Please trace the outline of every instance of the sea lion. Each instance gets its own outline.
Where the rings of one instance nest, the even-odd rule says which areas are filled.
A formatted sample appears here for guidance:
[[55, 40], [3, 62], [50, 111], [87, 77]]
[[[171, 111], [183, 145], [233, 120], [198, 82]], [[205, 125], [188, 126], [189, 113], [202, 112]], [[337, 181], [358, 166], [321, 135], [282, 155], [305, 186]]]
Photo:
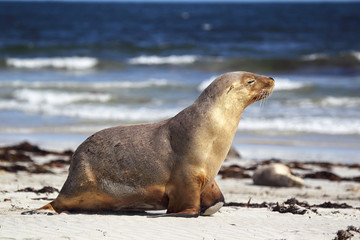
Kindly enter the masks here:
[[274, 82], [272, 78], [245, 72], [233, 72], [223, 74], [213, 81], [201, 94], [194, 103], [173, 117], [159, 122], [127, 126], [119, 126], [102, 130], [94, 134], [84, 141], [77, 149], [72, 158], [68, 177], [57, 198], [40, 209], [51, 209], [57, 212], [77, 210], [84, 211], [115, 210], [129, 211], [138, 211], [167, 209], [167, 216], [196, 217], [200, 215], [210, 215], [216, 212], [224, 203], [224, 198], [214, 179], [229, 150], [243, 111], [249, 105], [270, 95], [274, 87]]
[[283, 164], [277, 163], [273, 163], [275, 164], [271, 164], [268, 166], [262, 167], [256, 170], [252, 178], [255, 185], [259, 185], [279, 187], [301, 187], [305, 184], [304, 183], [302, 179], [293, 175], [292, 176], [291, 170], [290, 168]]

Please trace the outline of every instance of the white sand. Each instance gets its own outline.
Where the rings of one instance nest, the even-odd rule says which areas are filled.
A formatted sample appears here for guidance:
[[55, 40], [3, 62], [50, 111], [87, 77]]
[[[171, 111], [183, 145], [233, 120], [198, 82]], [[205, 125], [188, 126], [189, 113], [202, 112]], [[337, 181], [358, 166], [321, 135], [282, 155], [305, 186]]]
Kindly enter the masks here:
[[[318, 213], [309, 211], [304, 215], [283, 214], [264, 208], [223, 207], [215, 215], [208, 217], [200, 217], [191, 219], [166, 217], [154, 218], [138, 215], [96, 214], [73, 214], [47, 215], [21, 215], [21, 211], [36, 209], [50, 201], [44, 200], [35, 200], [31, 198], [55, 198], [58, 193], [48, 194], [37, 194], [30, 192], [15, 192], [16, 190], [28, 187], [39, 189], [45, 186], [51, 186], [60, 189], [67, 176], [66, 171], [56, 175], [46, 174], [8, 173], [0, 172], [0, 239], [218, 239], [334, 239], [338, 230], [345, 230], [350, 225], [360, 228], [360, 209], [332, 209], [318, 208]], [[251, 196], [251, 203], [274, 202], [282, 203], [293, 196], [300, 201], [306, 201], [310, 204], [317, 204], [329, 201], [336, 203], [346, 203], [355, 207], [360, 207], [360, 184], [353, 182], [332, 182], [325, 180], [305, 180], [307, 186], [301, 189], [295, 188], [275, 188], [254, 186], [250, 179], [240, 180], [219, 178], [218, 183], [225, 196], [227, 202], [247, 202]], [[356, 233], [352, 239], [360, 239], [360, 234]]]

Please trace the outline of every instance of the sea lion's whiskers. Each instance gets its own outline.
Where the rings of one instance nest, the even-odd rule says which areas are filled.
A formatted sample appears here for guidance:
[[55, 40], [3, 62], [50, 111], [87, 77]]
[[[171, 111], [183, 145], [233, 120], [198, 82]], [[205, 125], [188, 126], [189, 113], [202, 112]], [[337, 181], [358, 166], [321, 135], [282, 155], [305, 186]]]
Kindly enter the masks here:
[[261, 90], [261, 91], [257, 97], [256, 97], [255, 101], [260, 101], [260, 105], [262, 105], [262, 99], [264, 99], [265, 92], [263, 91], [265, 90]]
[[261, 91], [257, 97], [256, 96], [255, 102], [256, 102], [262, 99], [264, 91], [265, 90], [261, 90]]
[[260, 106], [263, 106], [265, 103], [266, 105], [266, 103], [272, 92], [272, 91], [265, 90], [263, 89], [257, 98], [256, 102], [257, 101], [260, 100]]
[[267, 100], [267, 95], [265, 98], [261, 99], [260, 103], [260, 107], [261, 107], [266, 104]]
[[261, 99], [260, 103], [260, 107], [261, 107], [266, 104], [266, 99]]

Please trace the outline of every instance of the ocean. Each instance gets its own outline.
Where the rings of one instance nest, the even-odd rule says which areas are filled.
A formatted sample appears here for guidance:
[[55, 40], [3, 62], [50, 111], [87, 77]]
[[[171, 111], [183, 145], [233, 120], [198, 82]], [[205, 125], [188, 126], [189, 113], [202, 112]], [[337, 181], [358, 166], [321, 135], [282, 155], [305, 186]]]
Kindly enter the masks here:
[[315, 161], [327, 161], [347, 163], [360, 163], [360, 11], [360, 3], [156, 3], [64, 2], [0, 2], [0, 145], [11, 144], [26, 140], [45, 146], [74, 148], [94, 132], [107, 127], [156, 121], [171, 117], [193, 102], [207, 85], [220, 74], [230, 71], [249, 71], [274, 77], [276, 84], [273, 94], [264, 104], [257, 103], [250, 106], [245, 110], [233, 143], [245, 158], [260, 159], [278, 158], [288, 160]]

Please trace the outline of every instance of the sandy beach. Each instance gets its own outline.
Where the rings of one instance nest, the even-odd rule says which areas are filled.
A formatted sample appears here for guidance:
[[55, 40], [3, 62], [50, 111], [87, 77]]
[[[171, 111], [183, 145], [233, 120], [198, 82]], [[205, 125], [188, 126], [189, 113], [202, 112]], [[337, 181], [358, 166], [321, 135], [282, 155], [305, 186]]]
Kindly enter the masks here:
[[[310, 172], [329, 172], [340, 178], [348, 178], [348, 180], [331, 181], [327, 179], [320, 179], [304, 178], [305, 187], [301, 188], [279, 188], [264, 186], [255, 186], [250, 178], [238, 178], [234, 173], [233, 177], [225, 178], [219, 174], [216, 179], [226, 199], [226, 205], [217, 213], [209, 217], [200, 217], [191, 219], [163, 217], [153, 218], [165, 211], [153, 211], [146, 214], [124, 214], [115, 212], [99, 213], [78, 213], [74, 214], [66, 213], [51, 215], [21, 215], [22, 212], [35, 209], [44, 205], [56, 197], [66, 178], [69, 157], [56, 152], [38, 153], [24, 151], [25, 155], [29, 155], [33, 162], [11, 162], [1, 161], [0, 182], [0, 239], [170, 239], [325, 239], [334, 239], [340, 236], [352, 236], [352, 239], [360, 239], [359, 225], [360, 219], [360, 185], [358, 181], [360, 174], [360, 169], [358, 165], [302, 163], [292, 168], [295, 175], [304, 176]], [[233, 159], [224, 161], [222, 172], [236, 168], [251, 176], [255, 166], [266, 164], [270, 161], [256, 161], [248, 159]], [[21, 171], [10, 166], [25, 166]], [[276, 211], [276, 209], [291, 210], [288, 212]], [[287, 165], [295, 166], [295, 162]]]
[[[51, 1], [38, 0], [0, 1], [0, 240], [11, 239], [190, 239], [206, 240], [239, 239], [298, 239], [305, 240], [360, 239], [360, 43], [358, 35], [360, 31], [360, 1], [281, 1], [263, 0], [199, 1], [149, 0], [131, 1], [69, 0]], [[97, 131], [114, 126], [156, 122], [171, 118], [192, 104], [214, 79], [225, 72], [244, 71], [270, 77], [275, 80], [275, 87], [270, 97], [246, 107], [231, 144], [242, 157], [233, 156], [224, 161], [216, 180], [227, 202], [218, 212], [209, 217], [187, 218], [160, 217], [165, 211], [152, 211], [141, 214], [126, 214], [119, 212], [21, 214], [40, 208], [56, 198], [67, 177], [72, 154], [79, 145]], [[275, 163], [292, 170], [292, 177], [304, 182], [302, 187], [276, 187], [255, 185], [252, 179], [259, 168], [270, 166]], [[230, 121], [217, 111], [208, 111], [215, 113], [218, 125], [225, 126]], [[202, 142], [207, 134], [200, 134], [199, 142], [204, 146], [212, 143]], [[229, 104], [220, 104], [228, 110]], [[192, 143], [182, 139], [181, 144]], [[151, 142], [161, 142], [152, 137]], [[255, 82], [252, 78], [246, 86]], [[220, 129], [212, 132], [225, 133]]]

